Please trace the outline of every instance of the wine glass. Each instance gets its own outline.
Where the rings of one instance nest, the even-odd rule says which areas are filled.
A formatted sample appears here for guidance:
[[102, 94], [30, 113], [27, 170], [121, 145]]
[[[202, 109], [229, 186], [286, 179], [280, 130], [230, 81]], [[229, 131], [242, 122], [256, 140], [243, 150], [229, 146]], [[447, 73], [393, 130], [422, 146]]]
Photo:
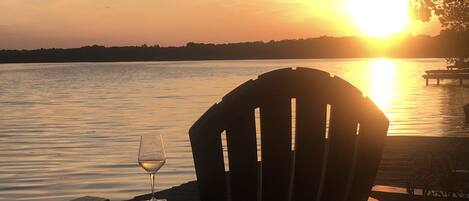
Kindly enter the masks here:
[[163, 166], [166, 161], [166, 156], [162, 136], [158, 134], [154, 135], [145, 135], [141, 136], [139, 152], [138, 161], [139, 165], [147, 172], [150, 174], [151, 182], [151, 199], [148, 201], [166, 201], [166, 199], [156, 199], [154, 195], [155, 181], [155, 175], [158, 170]]

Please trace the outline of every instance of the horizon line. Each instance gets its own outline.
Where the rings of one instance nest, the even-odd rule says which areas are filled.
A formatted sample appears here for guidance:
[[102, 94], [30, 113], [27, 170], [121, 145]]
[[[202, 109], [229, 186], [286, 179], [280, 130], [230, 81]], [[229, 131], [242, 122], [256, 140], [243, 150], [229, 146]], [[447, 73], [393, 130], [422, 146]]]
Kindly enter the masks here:
[[290, 38], [278, 40], [270, 39], [272, 40], [262, 40], [240, 41], [235, 41], [218, 43], [204, 42], [193, 41], [189, 41], [182, 45], [170, 45], [162, 46], [156, 43], [150, 44], [145, 43], [138, 45], [108, 45], [96, 43], [94, 44], [85, 44], [81, 46], [77, 47], [57, 47], [35, 48], [29, 48], [7, 49], [0, 49], [0, 51], [32, 51], [36, 50], [59, 49], [76, 49], [90, 47], [94, 47], [96, 46], [108, 48], [125, 47], [142, 47], [146, 46], [149, 47], [172, 48], [176, 48], [187, 47], [188, 44], [203, 44], [207, 45], [211, 44], [216, 45], [228, 45], [232, 44], [253, 43], [261, 42], [263, 43], [276, 42], [298, 40], [318, 39], [323, 38], [356, 38], [360, 39], [383, 40], [388, 40], [393, 38], [414, 37], [422, 36], [427, 37], [435, 37], [441, 35], [441, 33], [436, 35], [424, 34], [400, 33], [392, 35], [382, 37], [372, 36], [358, 35], [336, 36], [322, 35], [303, 38]]

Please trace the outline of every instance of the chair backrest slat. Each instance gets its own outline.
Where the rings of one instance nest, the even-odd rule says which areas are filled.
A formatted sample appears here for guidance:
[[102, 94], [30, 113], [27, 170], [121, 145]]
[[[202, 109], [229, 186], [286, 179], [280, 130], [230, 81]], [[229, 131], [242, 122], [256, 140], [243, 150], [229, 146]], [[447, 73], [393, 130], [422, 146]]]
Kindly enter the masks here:
[[353, 181], [352, 179], [350, 194], [348, 199], [349, 201], [362, 200], [366, 200], [368, 197], [376, 176], [375, 174], [368, 174], [371, 172], [377, 172], [381, 158], [381, 152], [382, 154], [386, 135], [379, 135], [376, 133], [387, 133], [389, 122], [385, 116], [381, 113], [377, 107], [373, 105], [369, 99], [366, 100], [369, 109], [360, 111], [360, 125], [357, 148], [355, 171]]
[[[290, 201], [316, 200], [329, 201], [363, 201], [367, 199], [380, 161], [389, 122], [382, 112], [368, 99], [363, 97], [360, 91], [345, 81], [337, 77], [331, 77], [327, 72], [311, 69], [300, 68], [296, 69], [281, 69], [261, 75], [258, 79], [248, 81], [227, 94], [220, 103], [210, 109], [189, 129], [201, 200], [206, 201]], [[230, 173], [228, 186], [224, 167], [223, 154], [220, 135], [224, 130], [227, 134], [228, 156]], [[260, 109], [260, 150], [258, 151], [256, 134], [255, 107]], [[292, 114], [292, 98], [296, 99], [295, 114]], [[292, 129], [295, 129], [294, 150], [292, 148]], [[292, 115], [296, 115], [296, 121], [292, 123]], [[259, 151], [261, 160], [257, 161]], [[330, 106], [331, 111], [326, 110]]]
[[324, 185], [324, 190], [322, 196], [322, 200], [332, 200], [343, 201], [346, 196], [347, 198], [350, 185], [353, 166], [358, 124], [358, 112], [361, 108], [357, 107], [363, 99], [361, 93], [352, 86], [340, 78], [335, 77], [331, 83], [334, 89], [334, 93], [331, 98], [331, 106], [328, 139], [328, 156]]
[[219, 119], [214, 116], [218, 113], [219, 105], [214, 105], [195, 123], [198, 125], [191, 128], [191, 133], [190, 138], [198, 182], [201, 200], [208, 201], [226, 201], [227, 199], [226, 183], [221, 136], [221, 131], [217, 128], [219, 128], [220, 121], [209, 121], [210, 119]]
[[353, 121], [352, 119], [348, 119], [348, 115], [349, 111], [345, 108], [336, 105], [331, 107], [331, 111], [329, 129], [329, 134], [328, 139], [329, 143], [325, 178], [324, 183], [324, 190], [322, 196], [322, 200], [333, 200], [342, 201], [347, 193], [347, 189], [350, 179], [350, 174], [352, 169], [355, 140], [356, 140], [356, 135], [357, 121]]
[[264, 102], [260, 109], [261, 134], [262, 180], [262, 201], [283, 201], [288, 200], [290, 183], [291, 165], [291, 99], [287, 97], [274, 97], [268, 102]]
[[296, 98], [296, 128], [295, 151], [295, 162], [293, 194], [292, 201], [316, 200], [319, 190], [322, 169], [325, 141], [326, 115], [326, 110], [327, 106], [324, 99], [317, 99], [310, 95]]
[[240, 119], [227, 127], [226, 132], [228, 152], [230, 174], [230, 184], [232, 199], [232, 201], [257, 201], [259, 181], [257, 155], [256, 137], [255, 118], [254, 110], [248, 110], [240, 118]]

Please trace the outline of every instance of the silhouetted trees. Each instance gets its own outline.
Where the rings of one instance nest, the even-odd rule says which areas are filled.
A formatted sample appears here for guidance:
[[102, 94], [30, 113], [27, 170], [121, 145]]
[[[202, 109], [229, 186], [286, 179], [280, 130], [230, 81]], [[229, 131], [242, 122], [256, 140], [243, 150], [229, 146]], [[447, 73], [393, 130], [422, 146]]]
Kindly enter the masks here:
[[422, 21], [429, 21], [432, 16], [437, 16], [441, 24], [442, 30], [441, 34], [447, 38], [451, 38], [448, 45], [452, 47], [457, 54], [456, 55], [452, 54], [452, 57], [447, 58], [449, 63], [455, 63], [459, 60], [469, 62], [469, 56], [467, 52], [461, 52], [462, 46], [468, 46], [469, 42], [469, 0], [415, 0], [411, 1], [414, 17]]
[[413, 9], [413, 13], [415, 18], [423, 21], [429, 21], [433, 15], [438, 16], [438, 17], [443, 29], [448, 31], [449, 30], [456, 32], [463, 32], [469, 30], [469, 0], [414, 0], [411, 2], [411, 6]]
[[252, 59], [294, 59], [317, 58], [341, 58], [374, 57], [382, 56], [389, 57], [454, 57], [460, 55], [467, 55], [469, 48], [466, 44], [456, 49], [452, 46], [459, 43], [459, 39], [455, 36], [448, 32], [434, 37], [422, 35], [414, 36], [402, 36], [392, 39], [395, 43], [389, 46], [384, 47], [378, 42], [367, 38], [351, 37], [330, 37], [324, 36], [315, 38], [261, 42], [263, 41], [221, 44], [188, 43], [184, 46], [178, 47], [161, 47], [157, 45], [152, 46], [148, 45], [120, 47], [106, 47], [97, 45], [66, 49], [55, 48], [49, 49], [23, 50], [0, 50], [0, 63], [49, 62], [93, 62], [116, 61], [140, 61], [205, 60]]

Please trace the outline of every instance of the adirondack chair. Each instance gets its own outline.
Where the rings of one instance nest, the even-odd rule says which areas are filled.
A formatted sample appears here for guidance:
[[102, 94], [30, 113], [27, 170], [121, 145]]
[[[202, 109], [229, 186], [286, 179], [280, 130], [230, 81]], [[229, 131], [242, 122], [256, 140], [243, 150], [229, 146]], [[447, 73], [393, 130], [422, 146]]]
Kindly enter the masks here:
[[[333, 201], [367, 201], [379, 165], [389, 122], [382, 112], [367, 98], [363, 97], [360, 91], [347, 82], [338, 77], [332, 77], [327, 72], [305, 68], [286, 68], [269, 72], [259, 76], [257, 80], [249, 80], [226, 95], [219, 103], [214, 105], [196, 121], [189, 131], [201, 201], [223, 201], [227, 200], [238, 201], [310, 201], [314, 200]], [[255, 116], [256, 107], [260, 112], [260, 161], [258, 157]], [[222, 131], [226, 131], [226, 138], [228, 157], [228, 174], [224, 168], [224, 159], [221, 138]], [[292, 98], [296, 100], [296, 122], [292, 122]], [[292, 125], [295, 129], [294, 149], [292, 149]]]

